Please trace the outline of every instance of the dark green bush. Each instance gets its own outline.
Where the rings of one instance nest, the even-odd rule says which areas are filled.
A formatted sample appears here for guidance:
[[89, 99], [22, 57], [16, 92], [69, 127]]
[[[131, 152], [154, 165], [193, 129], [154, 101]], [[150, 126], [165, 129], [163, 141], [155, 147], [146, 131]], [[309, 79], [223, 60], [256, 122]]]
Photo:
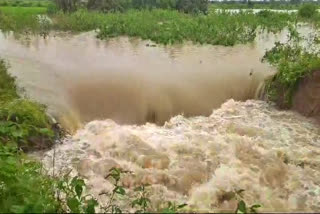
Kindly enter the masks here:
[[299, 8], [298, 13], [298, 15], [303, 18], [311, 18], [315, 16], [316, 16], [317, 12], [317, 6], [315, 4], [307, 3], [308, 4], [304, 4]]
[[176, 6], [178, 10], [187, 13], [207, 13], [208, 9], [208, 0], [177, 0], [177, 4]]
[[118, 11], [122, 12], [131, 7], [131, 0], [89, 0], [87, 4], [87, 8], [91, 10], [99, 10], [105, 12], [114, 12]]
[[53, 3], [49, 3], [47, 7], [47, 13], [50, 15], [57, 13], [58, 11], [57, 5]]
[[55, 0], [55, 3], [58, 9], [62, 10], [64, 12], [71, 12], [76, 10], [80, 4], [80, 0]]
[[55, 198], [55, 191], [53, 188], [54, 181], [41, 173], [41, 165], [33, 160], [28, 159], [20, 152], [16, 148], [6, 147], [0, 142], [0, 207], [1, 213], [56, 213], [59, 204]]

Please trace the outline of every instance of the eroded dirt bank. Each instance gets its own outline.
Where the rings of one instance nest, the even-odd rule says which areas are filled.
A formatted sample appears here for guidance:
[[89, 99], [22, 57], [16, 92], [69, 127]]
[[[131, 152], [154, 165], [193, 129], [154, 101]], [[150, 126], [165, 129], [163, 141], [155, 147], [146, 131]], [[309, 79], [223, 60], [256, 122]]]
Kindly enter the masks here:
[[320, 125], [320, 70], [318, 70], [313, 72], [310, 76], [305, 77], [304, 79], [299, 82], [299, 87], [298, 85], [297, 91], [293, 98], [293, 109], [306, 116], [315, 118], [318, 122]]

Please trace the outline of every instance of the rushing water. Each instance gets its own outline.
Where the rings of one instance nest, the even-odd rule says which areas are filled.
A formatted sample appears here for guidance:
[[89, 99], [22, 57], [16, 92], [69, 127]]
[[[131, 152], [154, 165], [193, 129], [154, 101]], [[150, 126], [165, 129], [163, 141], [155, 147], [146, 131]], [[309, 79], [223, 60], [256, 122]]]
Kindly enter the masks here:
[[[161, 124], [175, 115], [183, 113], [187, 116], [202, 115], [209, 115], [213, 108], [217, 108], [228, 99], [244, 100], [255, 97], [257, 89], [265, 77], [273, 73], [273, 69], [259, 61], [264, 52], [265, 44], [260, 42], [256, 45], [240, 45], [233, 47], [212, 46], [178, 45], [170, 47], [148, 47], [149, 42], [141, 41], [137, 39], [120, 38], [107, 41], [96, 40], [93, 33], [85, 33], [76, 36], [69, 35], [51, 36], [46, 39], [39, 37], [24, 38], [17, 40], [12, 35], [6, 36], [0, 34], [0, 56], [8, 60], [11, 66], [9, 71], [17, 77], [19, 85], [26, 89], [28, 95], [49, 107], [49, 111], [67, 128], [74, 129], [87, 122], [97, 119], [112, 119], [121, 124], [142, 124], [148, 121]], [[272, 46], [273, 42], [268, 45]]]
[[[78, 35], [52, 35], [45, 39], [38, 37], [17, 39], [12, 35], [0, 35], [0, 57], [7, 59], [11, 66], [9, 70], [16, 77], [20, 86], [24, 87], [28, 96], [48, 106], [50, 112], [70, 131], [83, 126], [72, 136], [66, 138], [63, 145], [58, 145], [55, 149], [44, 154], [42, 160], [50, 172], [63, 173], [72, 169], [72, 175], [81, 174], [89, 185], [89, 192], [99, 199], [102, 204], [107, 201], [106, 196], [99, 194], [111, 190], [111, 184], [104, 179], [110, 168], [116, 166], [135, 172], [125, 176], [121, 183], [128, 188], [143, 184], [152, 184], [149, 190], [154, 209], [160, 208], [164, 201], [170, 200], [188, 204], [188, 209], [200, 211], [230, 211], [235, 209], [236, 201], [229, 196], [234, 190], [245, 189], [244, 198], [248, 204], [259, 203], [263, 205], [262, 211], [320, 211], [320, 131], [313, 121], [307, 119], [293, 112], [276, 110], [273, 106], [262, 101], [247, 100], [256, 97], [264, 79], [274, 72], [272, 68], [260, 62], [265, 50], [272, 47], [274, 41], [286, 41], [287, 31], [278, 35], [261, 34], [253, 44], [232, 47], [210, 46], [199, 46], [190, 44], [178, 45], [168, 47], [154, 46], [151, 42], [123, 37], [106, 41], [97, 40], [91, 32]], [[124, 208], [129, 209], [128, 204], [126, 200], [119, 203]]]
[[[103, 204], [107, 202], [107, 198], [99, 193], [110, 192], [113, 187], [104, 178], [112, 167], [119, 167], [135, 172], [124, 177], [122, 184], [126, 187], [134, 187], [143, 184], [153, 184], [149, 190], [154, 209], [161, 208], [164, 202], [169, 200], [188, 204], [190, 209], [203, 212], [214, 211], [234, 211], [236, 207], [236, 201], [228, 197], [233, 192], [244, 188], [244, 200], [249, 204], [259, 203], [263, 205], [262, 211], [268, 212], [277, 211], [320, 211], [320, 129], [311, 121], [293, 112], [279, 110], [262, 101], [255, 101], [237, 102], [230, 100], [208, 117], [201, 116], [188, 119], [182, 116], [177, 116], [173, 118], [163, 126], [148, 124], [140, 126], [132, 125], [118, 125], [113, 120], [95, 121], [91, 122], [55, 150], [47, 153], [43, 159], [48, 169], [52, 170], [55, 165], [55, 174], [66, 172], [73, 168], [73, 175], [79, 174], [86, 178], [92, 194]], [[124, 200], [123, 208], [129, 208], [129, 200]]]

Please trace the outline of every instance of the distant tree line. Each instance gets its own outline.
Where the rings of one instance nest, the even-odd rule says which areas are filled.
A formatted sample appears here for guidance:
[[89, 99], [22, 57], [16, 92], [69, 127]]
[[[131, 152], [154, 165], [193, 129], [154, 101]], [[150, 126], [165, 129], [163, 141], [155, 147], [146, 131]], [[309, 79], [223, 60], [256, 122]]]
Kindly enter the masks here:
[[158, 8], [167, 9], [172, 9], [187, 13], [207, 13], [208, 9], [209, 0], [55, 0], [57, 7], [65, 12], [71, 12], [75, 10], [80, 7], [85, 7], [90, 10], [97, 10], [105, 12], [114, 12], [118, 11], [122, 12], [129, 9], [154, 9]]

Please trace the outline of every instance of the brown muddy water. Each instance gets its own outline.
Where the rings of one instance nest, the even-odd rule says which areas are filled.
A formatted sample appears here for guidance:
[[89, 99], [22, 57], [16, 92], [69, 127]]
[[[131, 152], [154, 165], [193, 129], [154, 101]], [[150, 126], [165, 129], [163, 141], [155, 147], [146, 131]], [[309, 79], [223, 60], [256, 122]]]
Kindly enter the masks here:
[[[234, 212], [238, 203], [230, 195], [235, 191], [244, 189], [244, 199], [249, 204], [257, 203], [263, 205], [260, 211], [269, 212], [279, 211], [312, 212], [320, 211], [320, 129], [314, 122], [294, 112], [277, 110], [274, 106], [265, 102], [251, 99], [257, 98], [264, 79], [274, 72], [272, 68], [260, 62], [266, 48], [271, 48], [275, 41], [286, 41], [287, 31], [278, 35], [261, 34], [253, 44], [231, 47], [209, 46], [200, 46], [189, 44], [166, 47], [160, 46], [150, 47], [151, 42], [123, 37], [105, 41], [97, 40], [92, 32], [76, 35], [52, 35], [45, 39], [38, 37], [15, 39], [13, 35], [0, 35], [0, 56], [8, 60], [11, 66], [9, 71], [16, 76], [20, 86], [24, 87], [28, 96], [48, 106], [50, 112], [69, 130], [77, 130], [73, 136], [66, 137], [63, 144], [44, 154], [35, 154], [41, 159], [49, 173], [62, 175], [70, 170], [72, 176], [79, 175], [83, 177], [88, 185], [88, 192], [98, 199], [101, 205], [105, 205], [108, 199], [103, 193], [112, 191], [112, 184], [104, 179], [111, 167], [119, 167], [134, 172], [123, 177], [121, 184], [129, 189], [128, 196], [133, 195], [133, 187], [149, 183], [148, 195], [152, 201], [152, 210], [160, 210], [166, 205], [165, 201], [174, 201], [188, 204], [186, 211], [209, 212]], [[131, 197], [117, 200], [118, 205], [125, 211], [136, 211], [130, 207]]]
[[57, 118], [66, 128], [74, 130], [87, 122], [98, 119], [111, 119], [122, 124], [143, 124], [147, 122], [154, 122], [162, 124], [174, 115], [183, 114], [187, 116], [204, 115], [208, 116], [215, 109], [228, 99], [245, 100], [255, 97], [259, 86], [265, 77], [272, 74], [273, 69], [266, 64], [261, 64], [260, 59], [264, 52], [264, 46], [254, 45], [241, 45], [233, 47], [205, 46], [197, 46], [190, 44], [167, 47], [148, 47], [149, 42], [136, 39], [120, 38], [104, 41], [97, 40], [92, 32], [78, 35], [69, 35], [51, 36], [46, 39], [39, 37], [23, 38], [16, 40], [13, 35], [5, 36], [0, 33], [0, 56], [8, 60], [11, 66], [10, 73], [17, 77], [19, 85], [25, 89], [27, 95], [36, 100], [47, 105], [50, 113]]

